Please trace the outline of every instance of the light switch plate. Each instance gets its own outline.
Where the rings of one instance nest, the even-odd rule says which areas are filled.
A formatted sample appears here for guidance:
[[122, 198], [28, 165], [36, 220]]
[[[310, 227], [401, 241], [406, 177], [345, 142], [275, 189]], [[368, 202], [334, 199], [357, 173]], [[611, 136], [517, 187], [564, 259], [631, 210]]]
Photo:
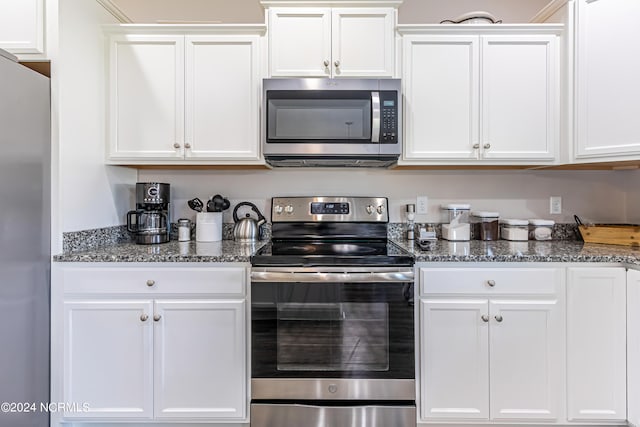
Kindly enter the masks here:
[[416, 209], [416, 213], [419, 214], [427, 214], [428, 212], [428, 197], [426, 196], [418, 196], [417, 198]]
[[559, 196], [551, 196], [550, 199], [550, 214], [561, 214], [562, 212], [562, 198]]

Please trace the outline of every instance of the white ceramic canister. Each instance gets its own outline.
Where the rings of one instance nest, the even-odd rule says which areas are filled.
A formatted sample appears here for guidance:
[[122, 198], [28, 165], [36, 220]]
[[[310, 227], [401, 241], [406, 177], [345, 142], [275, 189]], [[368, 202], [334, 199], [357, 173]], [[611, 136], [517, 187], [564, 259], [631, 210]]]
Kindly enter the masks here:
[[222, 212], [201, 212], [196, 215], [196, 242], [216, 242], [222, 240]]

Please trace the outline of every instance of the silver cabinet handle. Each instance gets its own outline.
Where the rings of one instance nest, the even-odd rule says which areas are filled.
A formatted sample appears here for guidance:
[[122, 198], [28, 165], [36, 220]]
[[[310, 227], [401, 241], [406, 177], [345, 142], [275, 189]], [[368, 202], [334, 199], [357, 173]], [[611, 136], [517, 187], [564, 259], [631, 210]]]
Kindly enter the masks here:
[[337, 59], [334, 63], [334, 64], [336, 68], [340, 67], [340, 61], [338, 60]]
[[149, 279], [148, 281], [147, 279], [146, 285], [150, 287], [155, 285], [155, 280]]
[[327, 67], [330, 65], [330, 61], [328, 60], [324, 60], [324, 66]]
[[483, 147], [485, 149], [489, 149], [491, 147], [490, 143], [485, 143]]
[[140, 317], [140, 320], [143, 322], [147, 321], [149, 317], [148, 315], [143, 313]]
[[184, 143], [186, 144], [184, 145], [186, 149], [190, 149], [191, 147], [192, 146], [188, 143]]
[[496, 283], [494, 280], [488, 280], [487, 282], [488, 286], [493, 287], [497, 284]]
[[161, 319], [161, 315], [157, 314], [156, 313], [153, 317], [153, 320], [157, 322], [158, 321]]
[[482, 315], [481, 318], [483, 322], [488, 322], [489, 320], [489, 316], [487, 315]]
[[503, 321], [503, 317], [501, 315], [497, 315], [496, 314], [495, 319], [497, 322], [501, 322]]
[[478, 143], [474, 144], [473, 145], [473, 149], [478, 149], [480, 148], [480, 144]]
[[176, 142], [176, 143], [173, 144], [174, 148], [178, 149], [182, 146], [180, 144]]

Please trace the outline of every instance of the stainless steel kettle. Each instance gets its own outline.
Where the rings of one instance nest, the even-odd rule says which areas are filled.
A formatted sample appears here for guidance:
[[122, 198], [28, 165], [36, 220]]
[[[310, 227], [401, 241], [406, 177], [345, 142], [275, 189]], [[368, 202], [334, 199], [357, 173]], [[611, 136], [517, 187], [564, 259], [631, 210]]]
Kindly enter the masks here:
[[[255, 241], [261, 239], [261, 227], [259, 227], [267, 221], [254, 204], [249, 202], [241, 202], [236, 205], [233, 212], [233, 218], [235, 223], [233, 232], [234, 240], [245, 241]], [[258, 220], [251, 218], [251, 213], [247, 213], [245, 217], [241, 219], [238, 218], [237, 211], [241, 206], [248, 206], [258, 215]]]

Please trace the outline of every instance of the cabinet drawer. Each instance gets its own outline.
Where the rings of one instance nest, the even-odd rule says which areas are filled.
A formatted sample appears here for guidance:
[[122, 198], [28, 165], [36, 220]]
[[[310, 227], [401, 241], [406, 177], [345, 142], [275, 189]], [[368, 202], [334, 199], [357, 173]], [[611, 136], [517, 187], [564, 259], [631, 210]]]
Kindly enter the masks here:
[[162, 293], [244, 295], [246, 287], [246, 269], [241, 267], [213, 267], [199, 268], [157, 265], [157, 266], [140, 268], [132, 267], [66, 267], [61, 269], [61, 277], [63, 281], [65, 293], [86, 293], [127, 294], [140, 293], [153, 295]]
[[554, 268], [447, 268], [438, 268], [434, 269], [422, 268], [419, 273], [421, 294], [484, 294], [488, 295], [495, 294], [556, 294], [557, 286], [560, 282], [560, 269]]

